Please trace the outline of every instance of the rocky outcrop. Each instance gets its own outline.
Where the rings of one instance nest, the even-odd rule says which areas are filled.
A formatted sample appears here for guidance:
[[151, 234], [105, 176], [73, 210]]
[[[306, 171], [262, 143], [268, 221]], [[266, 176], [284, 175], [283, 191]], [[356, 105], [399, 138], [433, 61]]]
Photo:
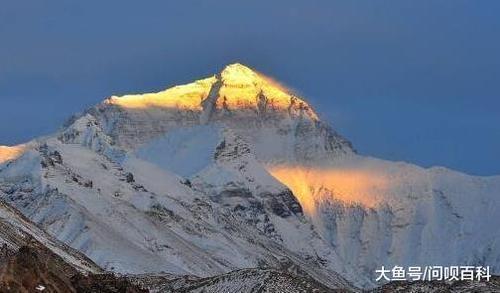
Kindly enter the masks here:
[[85, 275], [73, 268], [70, 264], [66, 263], [63, 259], [42, 247], [24, 246], [14, 253], [0, 265], [0, 291], [7, 293], [28, 293], [37, 292], [60, 293], [77, 293], [81, 292], [90, 293], [115, 293], [117, 292], [130, 293], [148, 292], [124, 278], [115, 276], [111, 274], [89, 274]]
[[238, 270], [225, 274], [207, 278], [198, 278], [190, 276], [176, 277], [169, 276], [164, 278], [159, 277], [153, 278], [145, 276], [141, 278], [136, 278], [135, 281], [160, 293], [173, 292], [206, 292], [204, 293], [235, 292], [247, 293], [254, 292], [273, 292], [306, 293], [319, 292], [323, 293], [332, 292], [347, 292], [338, 290], [331, 289], [306, 276], [299, 276], [283, 271], [264, 269], [248, 269], [244, 270]]

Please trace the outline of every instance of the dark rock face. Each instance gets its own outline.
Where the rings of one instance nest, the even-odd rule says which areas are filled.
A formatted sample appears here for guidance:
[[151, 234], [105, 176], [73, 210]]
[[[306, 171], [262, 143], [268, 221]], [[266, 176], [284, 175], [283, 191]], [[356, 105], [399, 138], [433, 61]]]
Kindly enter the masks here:
[[132, 173], [126, 173], [125, 178], [126, 176], [126, 181], [127, 183], [131, 183], [135, 182], [135, 181], [134, 177]]
[[36, 292], [37, 287], [43, 288], [47, 292], [76, 292], [72, 287], [68, 279], [72, 274], [76, 274], [76, 271], [72, 270], [67, 267], [58, 265], [59, 260], [50, 261], [43, 258], [41, 254], [37, 253], [36, 249], [25, 246], [9, 258], [0, 270], [0, 292]]
[[274, 214], [285, 218], [290, 216], [293, 214], [299, 216], [301, 216], [303, 213], [302, 207], [290, 190], [288, 190], [280, 193], [272, 195], [270, 201], [270, 205]]
[[303, 214], [302, 208], [291, 192], [291, 191], [287, 190], [277, 194], [263, 194], [259, 195], [265, 200], [266, 205], [270, 208], [272, 213], [280, 217], [285, 218], [289, 217], [293, 215], [301, 217]]
[[170, 275], [160, 276], [140, 276], [132, 277], [132, 281], [157, 292], [203, 292], [207, 293], [232, 292], [250, 293], [251, 292], [286, 292], [295, 293], [302, 292], [306, 293], [311, 292], [350, 292], [345, 290], [331, 289], [306, 276], [295, 275], [285, 271], [266, 269], [243, 269], [216, 276], [204, 278], [200, 278], [192, 276], [174, 276]]
[[135, 285], [133, 285], [125, 279], [116, 277], [109, 274], [95, 275], [91, 274], [84, 276], [70, 265], [66, 263], [58, 256], [43, 248], [39, 247], [23, 246], [18, 251], [3, 262], [0, 268], [0, 292], [10, 292], [14, 293], [29, 292], [53, 292], [60, 293], [81, 292], [90, 293], [97, 292], [110, 293], [121, 292], [125, 293], [148, 292]]
[[100, 292], [127, 293], [149, 292], [148, 290], [142, 289], [138, 286], [133, 284], [125, 277], [118, 277], [112, 274], [103, 274], [99, 275], [91, 275], [87, 276], [79, 275], [74, 276], [71, 280], [73, 286], [77, 292], [82, 293], [96, 293]]

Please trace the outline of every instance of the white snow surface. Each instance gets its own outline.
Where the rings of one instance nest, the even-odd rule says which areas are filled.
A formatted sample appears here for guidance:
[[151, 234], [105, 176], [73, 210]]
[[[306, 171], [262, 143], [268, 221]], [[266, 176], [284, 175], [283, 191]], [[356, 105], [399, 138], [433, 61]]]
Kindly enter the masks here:
[[221, 129], [215, 125], [201, 125], [192, 127], [175, 129], [169, 132], [164, 136], [140, 148], [136, 153], [138, 157], [147, 161], [151, 161], [160, 167], [185, 177], [189, 177], [197, 173], [212, 163], [213, 153], [217, 145], [222, 139]]

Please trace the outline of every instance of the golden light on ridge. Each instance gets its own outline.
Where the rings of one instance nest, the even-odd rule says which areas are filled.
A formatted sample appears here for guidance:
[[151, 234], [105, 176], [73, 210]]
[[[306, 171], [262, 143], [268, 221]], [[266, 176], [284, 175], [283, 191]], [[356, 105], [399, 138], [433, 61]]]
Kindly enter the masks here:
[[[218, 93], [218, 97], [216, 104], [216, 109], [243, 110], [247, 109], [256, 110], [259, 108], [260, 98], [262, 94], [266, 99], [266, 107], [273, 110], [288, 111], [292, 102], [295, 111], [301, 108], [308, 113], [309, 117], [317, 120], [318, 117], [306, 102], [295, 96], [285, 87], [272, 79], [241, 64], [236, 63], [226, 66], [219, 76], [223, 83]], [[119, 106], [126, 109], [144, 109], [157, 108], [202, 111], [202, 101], [207, 98], [211, 88], [217, 80], [216, 75], [208, 78], [202, 79], [185, 85], [177, 86], [156, 93], [136, 94], [120, 96], [114, 96], [107, 100], [107, 103]]]
[[331, 168], [312, 168], [300, 166], [269, 166], [267, 169], [275, 178], [291, 189], [307, 215], [314, 216], [317, 211], [317, 203], [330, 200], [338, 200], [347, 204], [359, 204], [368, 207], [372, 207], [376, 206], [380, 199], [379, 195], [388, 188], [388, 179], [369, 170], [344, 168], [335, 169]]
[[208, 94], [212, 85], [216, 81], [215, 77], [209, 77], [211, 78], [202, 79], [189, 84], [177, 86], [168, 89], [157, 93], [135, 94], [120, 96], [113, 96], [106, 102], [128, 109], [168, 108], [188, 110], [194, 110], [201, 111], [201, 102]]
[[6, 146], [0, 146], [0, 164], [8, 161], [16, 159], [22, 155], [26, 147], [24, 145], [21, 145], [17, 146], [10, 147]]

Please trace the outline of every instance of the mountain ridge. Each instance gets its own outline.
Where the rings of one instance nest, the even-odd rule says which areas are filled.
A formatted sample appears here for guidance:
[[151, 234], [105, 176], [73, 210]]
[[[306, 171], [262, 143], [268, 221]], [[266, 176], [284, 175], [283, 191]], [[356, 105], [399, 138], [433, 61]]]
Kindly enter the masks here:
[[[273, 107], [280, 110], [288, 109], [293, 106], [291, 100], [300, 105], [298, 109], [307, 111], [311, 107], [303, 100], [291, 93], [291, 91], [264, 75], [253, 70], [246, 66], [239, 63], [235, 63], [226, 66], [222, 71], [211, 77], [202, 79], [186, 84], [172, 87], [156, 93], [139, 94], [135, 95], [113, 96], [104, 102], [126, 108], [166, 107], [164, 108], [181, 108], [195, 111], [199, 111], [203, 110], [203, 105], [212, 95], [215, 99], [213, 102], [218, 108], [228, 110], [249, 107], [253, 107], [255, 110], [262, 111], [267, 107]], [[312, 119], [318, 119], [317, 114], [310, 110], [308, 114]], [[268, 94], [272, 97], [269, 101], [267, 98]], [[211, 96], [209, 92], [214, 92]]]

